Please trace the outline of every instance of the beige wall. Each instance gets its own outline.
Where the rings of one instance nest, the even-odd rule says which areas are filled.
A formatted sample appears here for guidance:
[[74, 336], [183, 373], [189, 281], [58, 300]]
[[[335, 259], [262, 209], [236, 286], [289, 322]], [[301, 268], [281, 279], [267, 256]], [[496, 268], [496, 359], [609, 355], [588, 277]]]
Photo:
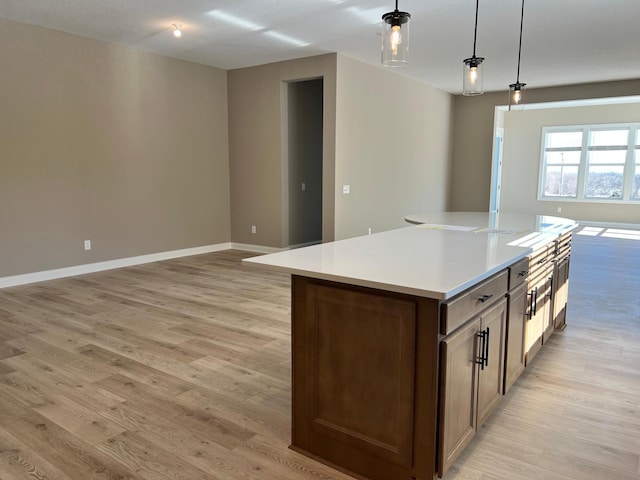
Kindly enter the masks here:
[[[230, 241], [226, 72], [68, 34], [0, 19], [0, 59], [3, 66], [0, 83], [0, 277], [133, 256]], [[82, 251], [85, 238], [93, 241], [92, 251]]]
[[[391, 71], [376, 67], [339, 55], [337, 75], [335, 230], [336, 239], [367, 234], [369, 227], [375, 232], [406, 226], [403, 218], [408, 214], [418, 212], [442, 211], [446, 208], [451, 142], [452, 96], [422, 83], [397, 75]], [[350, 185], [351, 194], [343, 195], [342, 185]]]
[[[449, 208], [453, 211], [487, 211], [489, 207], [494, 115], [495, 107], [507, 103], [507, 93], [505, 84], [505, 92], [487, 93], [478, 97], [456, 96], [454, 101], [453, 154], [452, 172], [449, 188]], [[545, 102], [636, 95], [640, 94], [640, 80], [586, 84], [527, 90], [526, 104]]]
[[[591, 106], [515, 111], [505, 114], [505, 127], [503, 173], [501, 200], [501, 211], [510, 211], [563, 216], [578, 220], [598, 222], [629, 223], [640, 223], [640, 203], [631, 204], [591, 203], [564, 201], [537, 201], [542, 134], [542, 128], [546, 126], [579, 125], [599, 123], [640, 122], [640, 103], [628, 104]], [[562, 213], [557, 212], [558, 206], [562, 209]]]
[[[231, 178], [231, 234], [233, 242], [281, 248], [289, 245], [288, 219], [287, 132], [286, 127], [286, 82], [319, 78], [324, 78], [323, 141], [323, 241], [333, 240], [333, 199], [335, 144], [335, 101], [336, 53], [319, 56], [229, 71], [228, 78], [230, 170]], [[257, 234], [251, 234], [251, 225], [257, 226]]]

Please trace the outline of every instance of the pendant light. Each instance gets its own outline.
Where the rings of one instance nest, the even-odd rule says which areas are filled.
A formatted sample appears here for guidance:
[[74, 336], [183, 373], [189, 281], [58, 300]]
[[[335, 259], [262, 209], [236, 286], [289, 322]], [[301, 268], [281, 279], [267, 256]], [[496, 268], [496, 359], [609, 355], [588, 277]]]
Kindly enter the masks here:
[[476, 57], [476, 42], [477, 36], [478, 14], [479, 0], [476, 0], [476, 4], [475, 25], [474, 34], [473, 53], [472, 57], [463, 60], [463, 95], [468, 96], [481, 95], [483, 93], [483, 72], [482, 65], [485, 59], [482, 57]]
[[508, 108], [510, 112], [513, 106], [514, 107], [524, 104], [524, 88], [526, 85], [526, 83], [521, 83], [519, 79], [520, 69], [521, 56], [522, 40], [523, 20], [524, 12], [524, 0], [522, 0], [521, 22], [520, 27], [520, 31], [519, 48], [517, 70], [517, 78], [515, 83], [509, 85], [509, 99]]
[[411, 15], [406, 12], [402, 12], [398, 10], [398, 0], [395, 1], [395, 11], [386, 13], [382, 16], [383, 24], [381, 61], [384, 66], [402, 66], [408, 64], [409, 34], [409, 22]]

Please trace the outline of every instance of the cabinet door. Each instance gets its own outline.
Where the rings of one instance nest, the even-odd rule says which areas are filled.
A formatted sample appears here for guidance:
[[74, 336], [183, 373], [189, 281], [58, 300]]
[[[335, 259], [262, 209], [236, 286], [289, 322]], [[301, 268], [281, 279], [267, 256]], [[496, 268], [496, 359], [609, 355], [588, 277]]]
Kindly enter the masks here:
[[554, 333], [554, 324], [553, 309], [554, 297], [553, 299], [554, 284], [557, 280], [554, 274], [555, 272], [555, 268], [550, 271], [547, 280], [544, 309], [543, 338], [542, 342], [544, 343], [549, 340], [550, 336]]
[[480, 318], [468, 322], [441, 342], [441, 388], [439, 444], [441, 448], [438, 457], [438, 471], [441, 477], [474, 436], [476, 427], [476, 412], [478, 371], [476, 362], [480, 358], [478, 334], [480, 330]]
[[506, 315], [507, 311], [507, 302], [505, 297], [481, 316], [481, 331], [487, 334], [484, 358], [484, 364], [481, 368], [479, 373], [477, 409], [477, 428], [480, 428], [489, 416], [501, 398], [503, 389], [504, 355]]
[[547, 300], [548, 286], [548, 282], [545, 275], [532, 285], [527, 295], [528, 299], [527, 318], [525, 330], [526, 346], [525, 364], [528, 365], [540, 349], [542, 345], [542, 337], [546, 320], [546, 313], [548, 304]]
[[524, 331], [525, 325], [525, 318], [527, 307], [527, 285], [524, 283], [519, 286], [508, 293], [508, 309], [506, 335], [505, 368], [504, 393], [506, 393], [524, 369], [525, 345]]
[[568, 256], [557, 264], [554, 276], [555, 282], [554, 288], [553, 305], [554, 329], [561, 330], [566, 327], [566, 310], [568, 297], [569, 277], [569, 258]]

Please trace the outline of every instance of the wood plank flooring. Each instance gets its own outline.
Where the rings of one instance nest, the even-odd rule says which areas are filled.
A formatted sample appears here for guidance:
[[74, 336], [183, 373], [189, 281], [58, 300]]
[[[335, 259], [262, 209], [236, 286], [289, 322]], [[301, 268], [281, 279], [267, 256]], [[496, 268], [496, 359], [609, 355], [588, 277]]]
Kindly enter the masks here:
[[[99, 479], [191, 479], [202, 480], [305, 479], [344, 480], [352, 478], [288, 449], [290, 438], [290, 278], [241, 266], [239, 260], [251, 254], [226, 251], [0, 290], [0, 480], [47, 479], [72, 480]], [[576, 236], [572, 258], [568, 328], [551, 338], [444, 480], [534, 479], [557, 480], [640, 479], [640, 289], [640, 240]]]

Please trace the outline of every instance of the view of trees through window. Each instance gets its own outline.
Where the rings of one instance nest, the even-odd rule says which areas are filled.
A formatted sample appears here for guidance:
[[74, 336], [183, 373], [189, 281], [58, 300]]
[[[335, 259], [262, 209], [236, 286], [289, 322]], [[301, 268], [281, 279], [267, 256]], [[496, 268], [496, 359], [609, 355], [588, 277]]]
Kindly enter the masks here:
[[542, 168], [540, 195], [544, 198], [560, 198], [585, 200], [640, 200], [640, 123], [619, 126], [546, 127], [543, 131]]

